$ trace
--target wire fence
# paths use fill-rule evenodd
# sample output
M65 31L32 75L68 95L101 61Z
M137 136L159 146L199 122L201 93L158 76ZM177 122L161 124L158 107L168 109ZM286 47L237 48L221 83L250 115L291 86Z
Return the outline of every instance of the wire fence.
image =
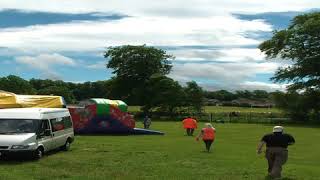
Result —
M274 124L295 123L292 121L282 113L266 112L244 112L235 111L231 112L218 112L212 113L214 112L208 113L172 113L156 112L152 112L147 115L153 119L151 120L160 121L180 121L185 118L189 116L195 118L200 122L205 122L228 123L267 123ZM136 120L143 120L144 114L140 112L134 112L134 116Z

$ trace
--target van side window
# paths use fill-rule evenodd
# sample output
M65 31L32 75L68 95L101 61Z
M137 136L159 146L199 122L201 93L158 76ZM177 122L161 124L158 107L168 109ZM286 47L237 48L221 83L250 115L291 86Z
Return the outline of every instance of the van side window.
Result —
M65 129L64 122L63 123L63 118L57 118L53 119L50 119L51 124L52 126L52 130L53 132Z
M64 123L65 129L73 127L72 126L72 124L70 116L66 116L68 117L63 117L63 121Z
M49 122L48 120L41 120L40 128L39 129L39 133L40 135L44 135L46 129L50 129Z

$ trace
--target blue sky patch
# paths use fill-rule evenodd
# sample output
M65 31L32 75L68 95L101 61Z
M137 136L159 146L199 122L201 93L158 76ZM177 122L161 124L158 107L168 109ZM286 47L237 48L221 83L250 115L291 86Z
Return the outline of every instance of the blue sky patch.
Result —
M118 20L129 16L115 14L107 15L106 14L90 13L77 14L59 13L40 12L32 11L22 11L13 9L10 9L6 10L0 11L0 28L24 27L26 26L37 25L51 24L64 23L75 21L86 21L109 20Z
M299 12L293 11L289 12L269 12L257 14L232 14L239 18L243 20L253 20L260 19L264 20L273 26L274 29L277 30L283 29L287 28L290 23L291 20L296 16L303 13L304 12Z

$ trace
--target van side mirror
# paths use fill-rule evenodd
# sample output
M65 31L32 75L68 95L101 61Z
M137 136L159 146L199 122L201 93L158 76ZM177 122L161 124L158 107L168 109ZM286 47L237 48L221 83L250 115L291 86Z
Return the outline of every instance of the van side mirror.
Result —
M50 129L47 129L44 131L44 135L47 136L51 136L51 130Z

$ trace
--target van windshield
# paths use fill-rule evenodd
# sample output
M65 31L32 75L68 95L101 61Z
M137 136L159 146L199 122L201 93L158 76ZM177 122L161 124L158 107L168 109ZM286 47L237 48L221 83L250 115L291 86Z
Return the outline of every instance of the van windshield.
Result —
M27 133L35 133L39 126L39 120L20 119L0 119L0 134L8 134Z

